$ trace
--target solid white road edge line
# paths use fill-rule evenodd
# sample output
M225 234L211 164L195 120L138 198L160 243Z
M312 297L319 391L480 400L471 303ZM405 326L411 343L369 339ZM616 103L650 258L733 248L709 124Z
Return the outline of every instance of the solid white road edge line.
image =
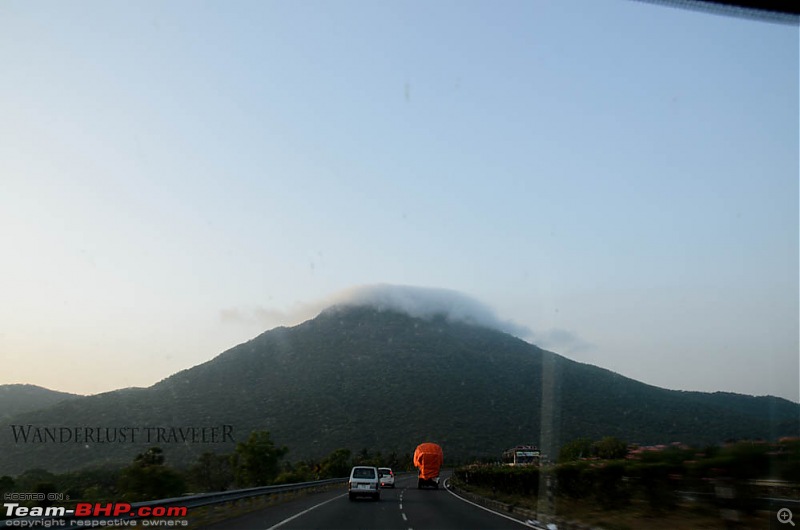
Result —
M546 530L545 528L536 526L530 525L526 522L520 520L490 509L468 500L460 496L454 492L449 488L449 478L444 481L445 488L450 494L454 496L458 499L462 501L482 509L486 511L496 515L518 523L523 526L530 528L535 528L539 530Z
M349 494L345 493L330 499L322 502L309 508L290 517L266 529L267 530L274 530L295 519L321 506Z

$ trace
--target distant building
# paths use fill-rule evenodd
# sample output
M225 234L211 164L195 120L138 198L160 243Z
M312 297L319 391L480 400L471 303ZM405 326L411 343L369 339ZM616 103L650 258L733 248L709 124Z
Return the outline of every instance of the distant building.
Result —
M503 452L503 462L509 465L538 465L540 460L541 454L539 448L533 445L520 445Z

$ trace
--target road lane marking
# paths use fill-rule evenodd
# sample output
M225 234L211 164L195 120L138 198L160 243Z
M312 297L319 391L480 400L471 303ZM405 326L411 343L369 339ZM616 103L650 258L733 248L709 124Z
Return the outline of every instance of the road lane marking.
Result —
M286 519L280 522L275 525L268 528L265 530L274 530L295 519L319 507L342 497L349 494L345 493L338 496L313 506Z
M403 520L407 522L407 518L405 514L403 512L401 515L403 519Z
M451 490L448 486L449 478L444 481L445 489L452 495L458 499L462 501L482 509L486 511L496 515L518 523L523 526L530 528L534 528L544 530L540 527L531 525L526 522L520 520L495 511L490 509L468 500L460 496Z

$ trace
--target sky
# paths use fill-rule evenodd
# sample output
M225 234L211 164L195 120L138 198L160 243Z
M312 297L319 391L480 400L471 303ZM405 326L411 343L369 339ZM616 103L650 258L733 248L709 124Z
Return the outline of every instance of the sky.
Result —
M0 384L27 383L85 395L149 384L204 361L275 326L295 324L329 302L382 285L457 294L522 338L552 351L664 388L769 395L800 401L798 211L800 91L798 26L709 14L633 0L485 1L244 1L34 2L5 0L0 12Z

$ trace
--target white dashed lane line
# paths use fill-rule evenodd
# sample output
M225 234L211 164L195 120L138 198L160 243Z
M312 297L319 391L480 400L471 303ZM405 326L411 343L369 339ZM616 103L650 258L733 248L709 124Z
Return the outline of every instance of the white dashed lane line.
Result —
M401 512L401 518L402 516L404 522L407 522L407 518L406 514L401 510L403 510L403 506L402 502L405 489L403 489L400 494L399 497L399 508ZM414 529L410 527L409 526L407 530L412 530Z

